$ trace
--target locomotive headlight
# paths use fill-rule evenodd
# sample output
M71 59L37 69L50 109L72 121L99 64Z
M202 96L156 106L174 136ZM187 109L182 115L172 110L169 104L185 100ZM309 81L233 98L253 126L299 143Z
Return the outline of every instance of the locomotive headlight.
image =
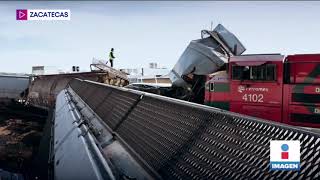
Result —
M318 86L315 90L316 93L320 93L320 88Z

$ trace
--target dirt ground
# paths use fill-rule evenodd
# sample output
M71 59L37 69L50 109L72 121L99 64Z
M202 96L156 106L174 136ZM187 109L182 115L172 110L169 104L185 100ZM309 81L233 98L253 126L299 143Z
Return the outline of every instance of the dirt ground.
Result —
M44 123L40 121L27 119L7 117L0 114L0 169L8 170L12 172L22 172L26 170L31 161L33 156L38 149L42 134Z

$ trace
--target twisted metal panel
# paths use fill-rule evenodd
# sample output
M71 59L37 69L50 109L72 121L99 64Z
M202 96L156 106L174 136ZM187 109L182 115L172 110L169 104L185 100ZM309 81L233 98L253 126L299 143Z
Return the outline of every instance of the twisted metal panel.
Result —
M141 94L136 91L127 91L123 89L106 86L102 86L93 95L98 96L104 89L113 93L99 101L100 105L96 108L96 112L114 131L140 162L148 169L162 179L320 179L320 135L300 128L279 124L216 109L149 94L145 94L141 100L137 101ZM301 140L301 171L269 171L269 153L270 140ZM83 99L87 99L88 106L98 106L91 94L82 92L80 88L75 85L74 91ZM97 84L86 81L80 81L75 84L83 83L83 89L87 89L92 87L97 88ZM118 122L119 128L114 128Z

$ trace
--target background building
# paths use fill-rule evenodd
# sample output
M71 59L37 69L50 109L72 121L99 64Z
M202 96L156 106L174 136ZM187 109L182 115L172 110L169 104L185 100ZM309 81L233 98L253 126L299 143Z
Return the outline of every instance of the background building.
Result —
M32 75L43 75L56 74L73 73L79 72L80 70L79 66L75 66L69 67L71 68L67 70L63 70L58 68L54 66L32 66Z
M163 67L159 68L157 63L153 62L151 64L150 62L148 67L138 68L129 68L121 69L121 71L123 71L129 74L128 76L130 83L139 83L137 82L144 83L171 83L171 82L168 75L170 71L168 68Z

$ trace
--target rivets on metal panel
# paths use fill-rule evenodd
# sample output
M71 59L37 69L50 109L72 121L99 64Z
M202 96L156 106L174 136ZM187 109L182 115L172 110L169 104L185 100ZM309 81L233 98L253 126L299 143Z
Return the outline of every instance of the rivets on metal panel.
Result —
M83 131L77 136L79 137L83 136L83 137L87 135L89 131L88 129L87 129Z
M82 122L81 120L77 126L79 129L85 122L83 119Z

